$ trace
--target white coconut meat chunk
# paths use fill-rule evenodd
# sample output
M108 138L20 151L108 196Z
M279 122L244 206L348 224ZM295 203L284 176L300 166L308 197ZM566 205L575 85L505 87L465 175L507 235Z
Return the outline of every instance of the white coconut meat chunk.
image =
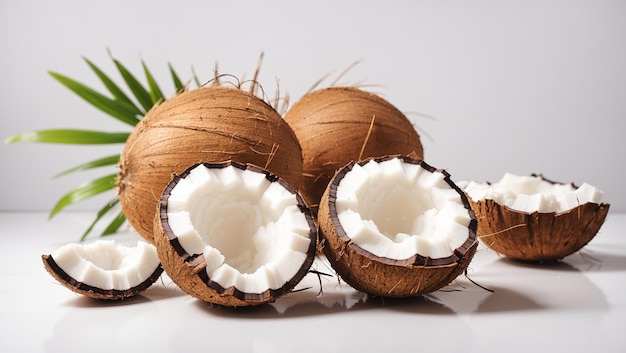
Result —
M282 180L255 166L229 162L225 164L197 164L173 180L167 188L161 201L161 212L165 231L173 244L178 243L178 253L191 259L202 255L205 265L204 273L199 273L207 285L219 291L231 288L241 293L250 294L279 290L295 278L302 277L310 266L315 246L315 231L312 219L301 197Z
M406 163L400 157L382 160L372 159L362 165L356 164L343 176L337 187L335 205L338 219L346 235L354 244L378 257L392 259L407 259L418 255L425 258L436 259L449 258L468 241L471 218L469 208L464 202L462 193L450 182L448 175L424 164Z
M62 246L50 255L43 258L56 277L79 290L89 291L116 299L123 296L131 296L135 288L138 291L145 289L156 280L162 271L155 246L139 240L134 247L116 244L114 240L98 240L87 244L72 243Z
M529 213L535 212L548 213L552 212L559 213L565 212L586 203L594 203L599 204L603 194L601 190L584 182L580 187L572 184L557 183L548 180L539 175L521 176L509 173L505 173L501 180L495 183L480 183L472 181L465 186L464 191L475 202L487 199L493 200L497 203L517 211Z

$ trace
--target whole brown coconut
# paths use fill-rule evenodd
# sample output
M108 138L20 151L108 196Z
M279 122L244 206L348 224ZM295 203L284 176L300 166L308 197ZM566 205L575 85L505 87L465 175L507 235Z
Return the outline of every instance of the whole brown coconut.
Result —
M423 149L420 138L414 127L402 112L381 97L354 87L330 87L308 93L292 106L284 117L295 133L302 147L304 178L304 182L301 192L311 207L315 211L325 189L336 171L351 161L358 161L366 158L390 155L411 155L419 159L423 158Z
M298 140L289 126L271 106L255 95L238 89L213 85L185 92L152 109L130 134L121 157L118 182L121 207L130 224L148 241L153 242L153 219L160 195L174 173L182 173L188 166L202 162L220 162L228 160L259 165L284 179L297 190L302 183L302 154Z

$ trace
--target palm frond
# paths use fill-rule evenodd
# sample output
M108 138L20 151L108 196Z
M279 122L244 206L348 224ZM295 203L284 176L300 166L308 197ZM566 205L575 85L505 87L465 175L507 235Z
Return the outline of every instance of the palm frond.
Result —
M97 66L87 58L83 58L90 67L99 78L104 85L115 98L116 99L127 103L134 108L137 115L144 115L145 112L138 108L134 102L130 99L122 89Z
M105 166L117 165L120 160L120 154L109 156L87 162L61 172L53 176L53 178L57 178L65 175L77 172Z
M135 77L121 62L113 58L114 63L125 82L140 104L146 112L150 110L153 106L153 102L149 92Z
M82 201L107 191L114 189L116 186L117 174L110 174L81 184L71 190L59 199L53 208L50 213L49 218L53 217L66 207Z
M119 203L119 198L116 197L113 201L109 202L102 207L97 213L95 218L89 226L82 235L80 240L84 241L91 232L95 226L97 224L108 214L113 210L114 210ZM100 235L107 235L112 234L117 231L124 222L125 218L122 212L121 211L111 222Z
M136 125L139 121L136 107L124 101L112 99L77 81L61 74L51 71L48 73L59 82L71 90L85 100L100 110L117 119L132 126Z
M116 233L119 228L123 225L126 220L126 218L123 212L119 211L115 218L114 218L104 230L101 234L101 236L111 235L112 234Z
M153 105L165 99L162 92L154 78L143 60L142 64L144 71L145 76L148 83L150 97Z
M171 77L173 82L176 89L177 94L181 93L186 89L184 84L182 82L178 75L171 64L172 63L168 63L168 65L170 72Z
M71 129L49 129L23 133L11 136L5 140L5 143L25 142L38 143L78 144L106 144L125 143L130 133L128 132L106 132L89 130Z
M134 127L156 103L166 100L156 80L142 59L141 63L148 86L145 86L118 60L108 53L127 87L120 86L108 75L89 59L82 58L99 79L109 93L105 94L74 79L53 71L48 72L54 79L99 110L116 119ZM4 143L29 142L37 143L80 144L87 145L125 143L131 132L109 132L79 129L47 129L14 135L7 138ZM62 196L53 207L49 215L51 219L68 206L116 188L117 174L109 174L102 177L80 184ZM120 154L116 154L89 161L60 172L53 177L58 177L85 170L119 164ZM82 235L81 242L93 231L95 225L103 220L106 215L112 215L119 203L119 198L115 197L112 201L106 203L97 213L95 218ZM99 236L115 233L127 219L122 211L118 211ZM185 91L188 87L180 79L172 65L168 63L170 75L177 94ZM194 79L199 82L194 73Z

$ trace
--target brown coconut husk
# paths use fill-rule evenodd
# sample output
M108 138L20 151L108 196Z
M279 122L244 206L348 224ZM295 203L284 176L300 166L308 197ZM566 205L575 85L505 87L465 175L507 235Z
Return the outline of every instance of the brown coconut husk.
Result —
M403 297L418 296L436 291L448 285L466 270L476 251L478 244L476 236L476 220L473 212L465 195L450 179L448 174L443 171L447 175L445 180L459 192L462 200L472 219L468 228L468 240L449 257L444 259L432 259L416 254L412 257L407 259L390 259L377 256L363 249L353 242L345 233L338 219L335 206L337 186L343 177L355 163L352 162L338 172L323 194L318 213L318 220L320 233L323 237L323 251L333 268L344 281L357 290L376 296L387 297ZM413 163L423 163L406 157L405 161Z
M163 272L163 268L159 265L152 274L148 278L138 285L124 290L100 288L88 285L73 278L56 263L52 255L42 255L42 260L45 268L49 274L65 287L78 294L86 296L94 299L109 300L120 300L132 297L144 291L154 284Z
M317 228L312 216L303 199L286 181L259 167L250 164L244 165L232 161L228 161L214 166L234 165L239 168L249 168L256 171L266 173L268 179L278 182L288 190L296 195L299 207L307 219L311 230L309 235L311 242L307 254L307 259L298 270L296 275L279 288L269 289L262 293L249 293L243 292L232 286L225 288L210 279L205 271L206 263L202 254L196 255L189 254L180 244L176 236L172 231L168 223L167 208L167 201L171 190L176 184L180 178L184 177L194 167L192 166L179 175L175 175L165 189L156 208L156 214L153 218L154 238L158 256L165 271L178 287L188 294L197 299L216 305L234 307L259 305L271 302L282 296L291 292L307 273L314 260L317 243Z
M378 95L353 87L329 87L308 93L293 105L284 116L285 121L291 126L302 147L303 159L304 183L301 192L314 212L326 188L336 171L351 161L358 161L366 158L390 155L407 155L412 154L418 158L423 159L423 149L419 135L412 124L402 112Z
M121 207L130 224L148 241L153 242L153 224L154 212L163 189L170 180L173 173L180 173L191 165L202 162L220 162L228 160L255 164L271 171L285 180L297 190L302 184L302 156L299 143L294 133L272 106L253 94L239 89L214 85L185 92L152 109L130 134L121 157L118 182Z
M500 254L512 259L530 262L553 262L577 252L593 239L602 225L609 211L610 204L586 203L564 212L558 213L554 212L546 213L534 212L530 213L513 210L490 199L486 199L476 202L470 201L478 220L478 226L477 233L481 241L488 247Z

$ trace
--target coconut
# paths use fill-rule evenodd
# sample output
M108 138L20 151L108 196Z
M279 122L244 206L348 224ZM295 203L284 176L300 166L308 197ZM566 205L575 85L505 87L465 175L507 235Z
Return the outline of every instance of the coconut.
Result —
M115 244L113 240L100 240L87 244L70 243L59 248L53 254L43 255L42 260L47 271L62 285L75 292L95 299L120 300L134 296L150 287L160 276L163 271L154 246L145 242L139 241L135 247L128 247L123 245Z
M464 189L479 220L477 233L486 246L506 257L529 262L553 262L577 252L593 239L601 227L608 213L610 205L600 202L604 192L586 183L579 185L555 182L540 175L519 176L507 172L498 183L485 183L469 182Z
M288 110L284 117L295 133L302 147L304 178L304 183L301 192L309 204L315 210L326 187L337 170L351 161L358 161L366 158L390 155L411 155L419 159L423 159L423 150L420 138L414 127L404 114L387 101L375 94L352 87L331 87L314 91L305 95Z
M190 165L202 162L220 162L231 160L262 166L289 182L295 189L299 188L302 182L302 156L298 140L291 129L271 106L253 94L238 89L219 86L208 86L185 92L150 110L129 136L121 157L118 182L121 207L130 224L147 240L152 241L154 211L163 190L170 180L173 173L181 173Z
M284 180L260 167L228 161L224 163L202 163L190 167L182 173L173 177L161 196L158 211L154 219L155 239L159 257L167 274L183 290L197 299L224 306L248 306L266 303L290 292L307 273L315 257L317 230L313 218L302 197Z
M337 172L325 191L319 208L318 221L324 241L324 253L340 277L356 289L375 296L392 297L417 296L435 291L447 285L465 271L474 255L478 244L476 237L476 218L465 195L452 180L446 171L435 168L420 160L402 156L388 156L367 159L357 163L351 162Z

